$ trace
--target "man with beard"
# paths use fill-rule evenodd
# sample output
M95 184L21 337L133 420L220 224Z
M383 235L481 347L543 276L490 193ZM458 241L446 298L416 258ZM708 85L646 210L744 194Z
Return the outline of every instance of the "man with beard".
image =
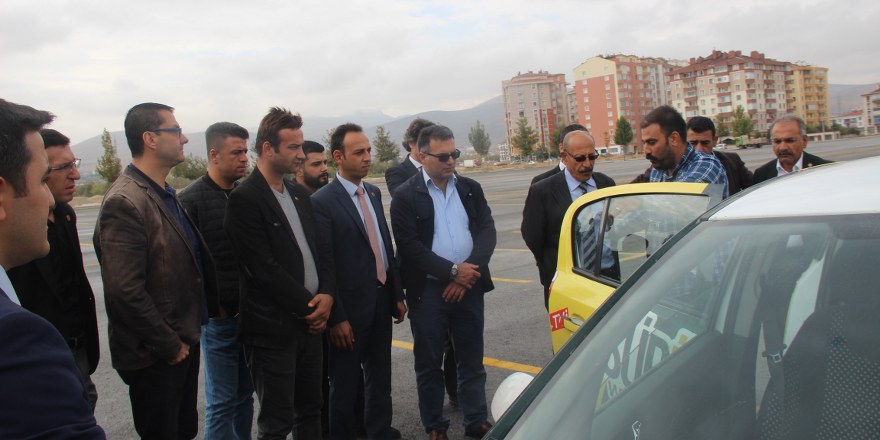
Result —
M302 149L305 156L305 160L301 169L296 172L295 177L297 182L305 188L312 194L324 186L329 182L329 176L324 146L317 142L308 140L303 143Z
M132 162L108 189L99 212L93 239L101 269L108 320L110 353L113 366L129 388L134 427L142 439L191 439L198 434L197 398L199 367L199 346L201 325L219 314L213 263L206 244L180 205L174 189L165 181L171 168L184 161L184 146L188 141L169 106L153 103L142 103L129 110L124 123L126 136L132 155Z
M755 184L769 179L798 171L802 169L832 162L805 152L808 141L805 122L800 118L793 115L786 115L776 120L772 125L770 131L770 137L777 160L772 160L755 170L754 180Z
M687 141L687 127L682 115L672 107L665 105L652 110L645 118L641 124L642 141L645 149L646 158L651 162L652 168L650 178L650 182L699 182L723 185L723 199L728 197L728 184L726 174L722 164L715 156L697 152Z
M239 276L237 262L223 224L229 195L247 171L249 165L247 142L249 135L245 128L230 122L220 122L210 125L205 133L208 157L208 172L179 193L180 201L207 243L208 249L216 264L220 312L219 316L202 326L201 344L204 355L205 391L206 403L204 439L208 440L221 439L250 439L253 415L253 387L244 358L241 345L236 337L239 302Z
M319 243L323 238L318 236L309 192L284 177L299 170L304 160L302 118L283 108L272 107L260 123L255 143L258 158L256 168L230 195L226 214L225 225L241 270L241 306L238 331L260 406L257 422L259 439L285 439L292 433L299 440L321 439L320 413L322 402L321 392L322 332L325 328L334 302L333 260L320 250Z
M577 198L590 191L615 185L614 180L604 174L595 172L593 167L598 156L593 137L585 131L576 130L568 133L563 139L561 151L562 159L565 168L561 172L539 181L530 187L523 212L521 231L524 240L533 254L539 269L539 277L544 289L544 307L548 309L549 287L556 270L560 234L563 218L570 204ZM613 259L609 262L603 260L603 268L613 266Z

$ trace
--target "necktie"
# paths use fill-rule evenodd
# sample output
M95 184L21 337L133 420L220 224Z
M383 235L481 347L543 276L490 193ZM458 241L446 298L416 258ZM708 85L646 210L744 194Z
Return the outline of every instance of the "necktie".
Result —
M578 186L578 188L582 190L583 193L581 194L587 194L589 189L586 180L585 182L581 182Z
M365 226L369 240L376 262L376 277L379 282L383 284L385 283L387 274L385 266L379 246L379 242L376 233L372 216L366 201L363 188L358 187L356 191L363 214Z

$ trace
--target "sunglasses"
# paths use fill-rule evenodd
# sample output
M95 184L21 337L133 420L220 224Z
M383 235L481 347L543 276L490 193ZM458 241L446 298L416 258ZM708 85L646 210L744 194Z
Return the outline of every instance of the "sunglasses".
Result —
M588 159L591 161L594 161L598 159L599 155L600 154L594 153L587 155L583 155L575 156L566 150L565 149L566 154L573 159L578 163L583 162Z
M424 153L425 155L435 157L438 161L443 162L447 162L451 156L452 159L458 159L462 153L457 149L451 153L434 154L426 152Z

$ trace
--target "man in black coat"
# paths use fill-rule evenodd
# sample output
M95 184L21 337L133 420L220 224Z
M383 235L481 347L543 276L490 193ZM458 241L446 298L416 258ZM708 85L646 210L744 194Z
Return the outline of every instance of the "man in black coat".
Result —
M295 430L295 439L308 440L321 438L320 416L322 403L322 332L325 328L334 300L333 261L318 250L316 225L308 191L283 176L295 173L304 161L302 118L276 106L260 122L255 144L258 155L256 169L230 194L225 223L241 272L239 334L260 405L257 422L260 439L284 439Z
M770 137L774 152L777 158L766 163L756 170L754 176L754 183L756 184L772 178L794 172L814 166L833 162L805 152L808 141L805 122L800 118L793 115L787 115L775 120L770 129Z
M341 125L334 130L330 140L331 154L337 166L336 178L312 196L320 236L324 237L334 260L336 293L335 304L328 323L330 330L329 368L330 382L330 435L332 439L349 440L357 437L357 411L362 411L366 434L371 439L391 439L392 402L391 395L391 359L392 319L398 324L404 320L406 309L390 233L385 217L378 188L364 181L372 162L370 142L360 126L351 123ZM365 404L356 410L356 397L361 380L364 384Z
M480 438L490 429L485 392L486 373L483 363L484 294L494 289L488 265L496 244L496 231L489 207L481 187L476 181L455 174L455 160L460 156L451 131L446 127L434 125L421 131L418 143L423 170L405 182L392 197L391 214L394 235L401 261L401 275L406 292L415 347L414 352L421 421L432 439L446 439L449 420L443 416L444 381L442 369L443 349L450 334L456 353L459 382L459 402L466 436Z
M563 139L562 156L565 167L563 171L538 182L530 187L524 207L521 233L525 242L531 251L537 263L541 283L544 288L544 307L548 309L549 287L556 270L560 233L563 218L570 204L578 197L590 191L616 185L613 179L603 174L595 172L593 167L598 156L593 137L585 131L574 130L568 133Z
M208 167L206 175L196 180L179 193L179 200L202 235L215 262L219 300L219 315L202 325L201 345L204 356L204 372L206 405L204 431L206 440L221 439L250 439L253 416L253 387L241 347L237 339L237 319L240 298L238 264L223 224L229 195L240 179L246 173L249 161L247 154L248 131L239 125L229 122L219 122L209 126L206 132Z
M85 439L105 439L104 432L96 424L84 387L69 346L55 327L43 318L21 307L21 292L15 289L7 276L6 271L47 255L50 251L45 225L54 200L45 183L50 178L49 163L39 129L54 118L50 113L0 99L0 211L0 282L0 400L0 439L44 438ZM48 289L28 294L47 296L54 294Z
M62 335L70 348L81 374L93 412L98 398L96 387L90 377L97 367L99 359L99 340L94 295L84 269L75 213L69 202L73 199L76 183L80 176L78 170L79 160L75 158L70 146L70 139L53 129L44 129L40 131L44 141L50 169L47 184L55 202L55 207L49 214L48 225L49 255L9 271L9 276L21 300L22 306L41 316L53 324Z
M385 178L389 193L393 197L396 190L401 184L414 175L418 173L422 166L421 162L419 162L419 155L417 143L419 134L424 128L434 125L434 123L421 118L416 118L411 122L404 135L403 147L408 153L402 162L389 168L385 174Z
M752 172L748 170L738 153L717 151L713 149L717 144L718 138L714 124L711 119L703 116L695 116L687 121L687 135L688 141L697 151L715 155L723 165L727 176L729 195L732 195L752 185L753 177Z

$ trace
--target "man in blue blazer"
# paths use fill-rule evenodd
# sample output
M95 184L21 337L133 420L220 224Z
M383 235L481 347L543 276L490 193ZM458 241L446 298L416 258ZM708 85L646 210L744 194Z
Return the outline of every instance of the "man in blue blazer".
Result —
M455 160L460 156L451 131L447 127L435 125L421 130L418 144L423 171L404 182L392 198L391 211L393 230L401 261L401 274L407 298L415 347L414 352L421 421L431 439L446 439L449 420L443 416L444 381L441 368L444 345L450 333L457 360L459 405L462 411L465 436L480 438L490 429L485 393L486 372L483 363L484 293L494 289L488 265L497 241L493 218L481 186L474 180L455 174Z
M327 238L325 242L334 259L336 292L335 305L328 322L331 346L329 351L330 397L330 434L332 439L354 440L357 436L355 402L360 376L364 376L364 419L367 436L372 439L390 439L392 412L391 387L391 357L392 319L399 323L403 321L406 311L389 229L386 222L379 189L363 180L368 174L371 163L370 141L359 125L344 124L336 128L330 140L331 154L338 167L336 178L312 196L320 236Z
M22 308L18 296L6 274L7 270L48 254L49 247L45 224L54 200L46 184L49 173L48 159L39 129L54 119L50 113L0 99L0 391L0 439L40 438L55 439L105 439L104 431L97 426L79 373L70 350L58 331L46 320Z

